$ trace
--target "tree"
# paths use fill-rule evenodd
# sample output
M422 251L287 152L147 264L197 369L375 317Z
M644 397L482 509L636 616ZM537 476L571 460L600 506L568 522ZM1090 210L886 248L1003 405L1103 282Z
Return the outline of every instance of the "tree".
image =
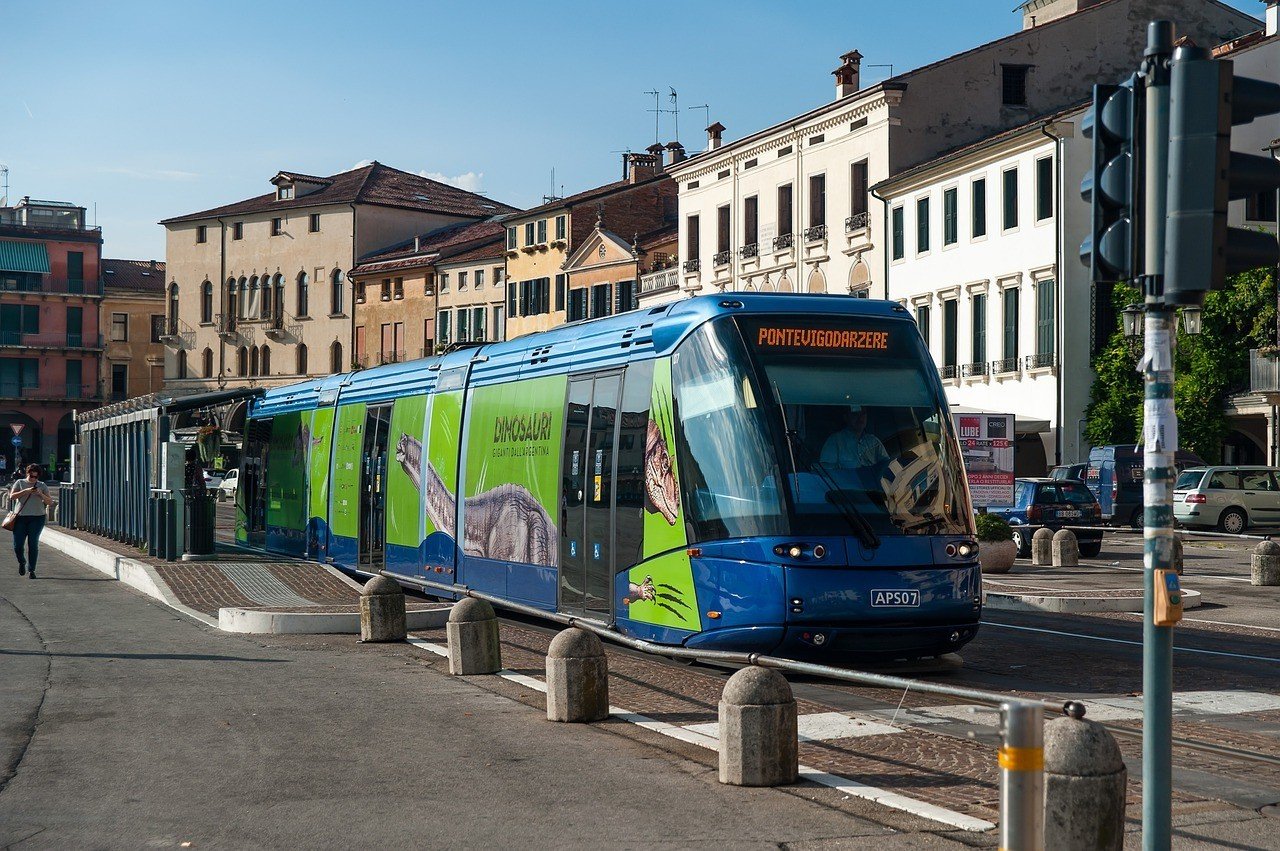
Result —
M1223 440L1230 429L1223 405L1229 395L1248 388L1248 349L1272 344L1276 326L1276 283L1273 269L1258 269L1231 277L1226 288L1208 293L1203 307L1201 335L1187 336L1179 326L1175 356L1175 407L1179 421L1179 444L1208 460L1219 459ZM1127 343L1119 329L1094 360L1095 377L1086 414L1086 438L1094 445L1140 442L1143 392L1141 375L1136 371L1141 347ZM1129 304L1141 302L1136 287L1117 285L1113 294L1117 312Z

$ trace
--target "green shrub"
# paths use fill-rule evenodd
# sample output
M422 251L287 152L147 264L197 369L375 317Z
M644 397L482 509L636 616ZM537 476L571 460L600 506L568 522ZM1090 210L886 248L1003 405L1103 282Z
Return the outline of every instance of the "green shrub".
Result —
M1008 541L1012 539L1011 527L1001 516L989 514L977 514L976 522L977 537L979 541L988 542Z

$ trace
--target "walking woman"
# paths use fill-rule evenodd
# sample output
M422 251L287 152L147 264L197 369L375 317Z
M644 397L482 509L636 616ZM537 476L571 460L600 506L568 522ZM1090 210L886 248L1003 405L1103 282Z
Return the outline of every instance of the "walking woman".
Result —
M26 477L14 482L9 493L10 508L18 514L13 528L14 548L19 568L19 575L27 574L31 579L36 578L39 537L45 525L45 508L53 503L48 487L40 480L40 466L31 463L26 469ZM24 541L26 553L24 558Z

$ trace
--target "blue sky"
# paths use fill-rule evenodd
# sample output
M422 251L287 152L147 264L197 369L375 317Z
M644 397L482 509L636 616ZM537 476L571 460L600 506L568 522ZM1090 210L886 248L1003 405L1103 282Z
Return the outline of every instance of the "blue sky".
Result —
M691 151L704 146L704 103L733 139L831 99L837 55L854 48L864 53L863 83L887 76L890 63L900 72L1019 29L1016 0L951 0L808 2L522 2L253 2L0 2L6 58L0 92L0 162L10 167L10 196L68 200L96 210L110 257L163 259L164 233L156 221L270 191L267 179L280 169L328 175L369 159L441 177L523 208L538 203L552 186L570 193L618 178L622 149L640 150L654 141L653 90L678 92L680 138ZM1228 0L1256 18L1264 7L1258 0ZM661 115L662 140L673 138L672 115Z

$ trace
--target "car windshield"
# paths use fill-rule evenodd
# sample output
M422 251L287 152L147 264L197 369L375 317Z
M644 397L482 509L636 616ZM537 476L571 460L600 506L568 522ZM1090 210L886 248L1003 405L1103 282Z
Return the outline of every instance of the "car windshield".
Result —
M1040 486L1036 499L1037 504L1060 504L1086 505L1094 503L1094 497L1087 487L1082 484L1066 481L1050 484L1044 484Z
M1204 472L1203 470L1194 470L1190 471L1185 471L1179 474L1175 483L1175 490L1190 490L1196 488L1199 484Z

